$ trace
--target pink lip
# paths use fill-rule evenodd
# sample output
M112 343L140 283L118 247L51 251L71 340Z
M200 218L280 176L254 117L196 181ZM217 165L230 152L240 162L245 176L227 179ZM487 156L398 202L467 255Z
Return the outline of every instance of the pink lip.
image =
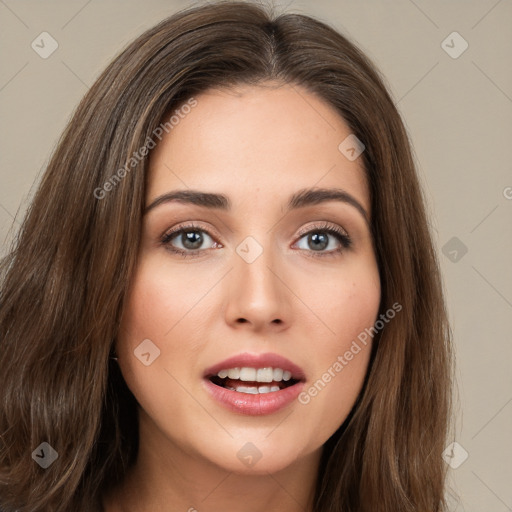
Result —
M227 359L208 368L204 373L203 383L207 392L219 403L233 412L248 415L262 415L271 414L284 408L296 399L304 387L305 374L302 369L284 357L271 353L255 355L245 353ZM209 377L216 375L221 369L248 367L258 368L271 367L291 371L293 379L298 381L291 386L278 391L261 394L250 394L230 390L219 386L210 381Z

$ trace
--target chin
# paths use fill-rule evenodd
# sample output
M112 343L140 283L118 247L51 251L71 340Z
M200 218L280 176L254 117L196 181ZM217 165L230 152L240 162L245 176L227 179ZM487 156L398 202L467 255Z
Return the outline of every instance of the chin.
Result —
M288 432L284 432L272 439L273 433L269 434L270 430L265 430L265 433L258 435L239 435L233 439L225 439L223 443L216 442L214 447L208 445L200 448L201 456L216 466L228 472L243 475L264 475L277 473L291 467L302 459L313 454L316 450L320 449L322 445L311 447L306 445L297 437L297 442L294 442L295 437Z

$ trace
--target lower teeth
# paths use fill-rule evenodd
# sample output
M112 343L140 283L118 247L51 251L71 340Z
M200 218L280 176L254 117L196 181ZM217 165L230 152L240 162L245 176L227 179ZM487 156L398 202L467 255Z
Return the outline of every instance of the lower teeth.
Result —
M226 389L239 392L250 394L263 394L271 392L279 391L281 387L277 386L266 386L254 387L238 386L235 388L226 386Z

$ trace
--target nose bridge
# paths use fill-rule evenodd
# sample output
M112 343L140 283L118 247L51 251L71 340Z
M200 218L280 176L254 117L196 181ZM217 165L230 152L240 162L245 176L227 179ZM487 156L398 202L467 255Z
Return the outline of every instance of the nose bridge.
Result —
M289 300L287 289L284 285L279 275L279 259L271 236L265 236L259 235L257 240L255 236L248 236L238 244L233 255L233 272L230 273L232 282L229 295L227 313L229 322L248 322L259 327L266 325L288 323L288 316Z

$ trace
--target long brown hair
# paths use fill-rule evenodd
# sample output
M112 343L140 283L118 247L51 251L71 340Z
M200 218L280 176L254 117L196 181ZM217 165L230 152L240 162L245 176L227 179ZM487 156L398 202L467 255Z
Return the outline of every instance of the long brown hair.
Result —
M249 2L218 2L181 11L145 32L114 59L83 98L56 148L11 249L1 266L0 318L0 505L8 511L99 511L102 493L120 481L137 454L138 441L136 403L111 357L127 288L136 265L145 193L148 142L166 115L209 88L274 81L301 85L334 107L365 146L362 157L371 193L371 225L381 280L381 314L398 302L404 309L376 336L365 385L349 417L325 445L316 487L315 512L361 512L442 511L445 467L441 456L449 426L451 386L451 337L436 254L406 130L377 69L356 46L330 26L302 14L274 15L271 10ZM59 455L46 470L36 464L31 453L46 441Z

